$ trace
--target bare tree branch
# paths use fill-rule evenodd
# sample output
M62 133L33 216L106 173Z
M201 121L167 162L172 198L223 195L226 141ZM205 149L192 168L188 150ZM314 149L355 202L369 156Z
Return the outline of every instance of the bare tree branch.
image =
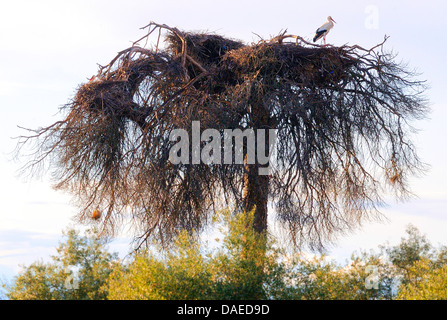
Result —
M21 138L19 145L36 142L35 156L26 167L31 170L47 160L57 183L56 187L72 193L81 207L78 220L88 223L91 208L101 208L106 214L102 224L105 231L113 232L126 216L134 220L137 242L155 238L166 243L182 229L201 230L219 206L234 204L240 207L265 206L263 216L256 220L260 229L266 228L266 201L274 203L276 217L290 230L290 238L298 247L305 244L320 249L325 243L354 228L367 219L380 217L378 210L388 189L396 192L396 196L404 198L410 195L408 178L423 171L424 165L418 157L411 140L411 121L424 117L429 112L424 98L425 82L415 79L417 75L395 61L395 55L383 51L387 38L369 50L358 46L321 46L307 42L301 36L281 32L278 36L249 45L214 34L185 32L166 25L152 22L143 27L148 33L120 52L105 66L101 66L95 78L79 87L74 99L62 109L64 119ZM174 129L182 128L190 132L193 120L200 120L202 129L215 128L223 134L224 129L278 129L277 156L272 176L262 177L252 174L259 165L173 164L167 160L173 143L168 134ZM137 44L156 34L156 49L148 49ZM164 50L158 46L163 29L168 46Z

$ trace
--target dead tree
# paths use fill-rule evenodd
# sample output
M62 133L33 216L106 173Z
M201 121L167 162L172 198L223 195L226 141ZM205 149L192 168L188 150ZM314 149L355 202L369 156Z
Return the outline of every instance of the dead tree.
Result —
M396 62L395 55L384 51L384 41L371 49L365 49L359 46L320 46L309 43L300 37L283 33L273 39L247 44L213 34L184 32L172 27L151 22L145 29L147 34L115 57L108 65L100 67L97 75L79 87L73 100L62 108L63 119L47 127L36 130L19 143L36 142L36 151L27 168L33 168L47 159L56 182L55 187L72 193L81 207L78 217L81 222L93 222L88 214L98 207L103 211L102 225L105 231L113 231L125 215L135 220L136 239L141 243L150 238L167 241L180 230L201 230L218 207L233 203L245 210L255 209L254 228L261 233L267 230L267 202L275 204L276 218L287 226L294 244L319 248L338 234L350 230L366 219L376 217L385 191L394 190L399 198L409 196L408 177L421 171L424 166L418 158L410 134L412 130L411 121L426 116L427 104L423 96L425 87L406 66ZM191 133L191 122L200 121L201 128L216 128L223 134L223 129L277 129L277 155L273 172L269 175L258 175L259 163L232 164L174 164L169 161L169 151L173 144L169 137L171 130L182 128ZM140 44L154 36L152 48Z

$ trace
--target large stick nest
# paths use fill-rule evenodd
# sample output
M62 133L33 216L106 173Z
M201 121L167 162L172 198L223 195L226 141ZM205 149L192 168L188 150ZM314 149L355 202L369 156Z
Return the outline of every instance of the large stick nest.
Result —
M135 113L135 96L142 81L152 78L161 83L159 90L167 89L167 100L174 99L187 88L192 86L203 95L220 93L233 90L235 86L241 85L255 77L263 78L265 82L274 85L277 81L281 86L281 81L289 82L299 87L327 87L340 82L348 77L350 68L360 60L352 47L340 47L312 45L312 47L300 45L300 41L307 43L298 36L282 35L268 41L264 41L251 45L246 45L241 42L213 34L181 32L163 25L154 25L160 28L165 27L172 31L166 37L167 47L165 51L143 49L135 46L123 51L106 67L101 67L99 74L91 81L81 87L75 99L75 103L91 110L106 110L127 116L143 126L141 117L151 112ZM288 37L296 38L297 42L283 42Z

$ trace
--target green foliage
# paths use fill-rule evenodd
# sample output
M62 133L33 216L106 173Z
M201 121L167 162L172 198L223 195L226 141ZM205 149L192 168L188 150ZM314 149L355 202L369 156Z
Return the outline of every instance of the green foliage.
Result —
M46 263L39 261L33 263L25 268L13 281L11 285L3 285L6 291L6 297L12 300L64 300L105 299L108 294L107 290L104 286L105 281L111 271L113 263L117 260L117 255L108 253L105 247L105 242L96 236L95 231L88 231L86 236L81 236L77 230L69 229L64 235L66 241L59 244L57 251L57 255L51 257L51 262Z
M182 233L177 239L173 245L172 250L159 257L151 253L147 254L141 253L136 255L130 264L118 266L114 269L108 280L109 294L108 299L206 299L210 282L210 275L207 269L207 262L200 253L198 244L192 241L186 233Z
M353 254L345 266L341 266L323 255L316 255L310 258L299 254L287 254L283 249L279 249L276 242L271 236L257 234L249 226L253 215L233 214L226 212L221 215L219 222L226 228L221 232L225 235L220 248L208 253L186 233L182 234L170 251L158 257L153 254L137 256L130 264L115 271L109 281L109 298L116 299L289 299L359 300L429 298L441 298L445 296L447 249L435 250L424 236L413 226L409 226L406 231L407 235L397 246L382 246L379 253L363 251L359 254ZM433 261L428 257L437 257Z
M65 233L66 240L59 245L56 256L48 263L38 261L25 268L6 289L6 298L13 299L113 299L118 300L161 299L276 299L337 300L414 299L447 299L447 247L435 248L413 225L407 228L405 237L395 246L385 245L380 247L379 253L374 251L354 253L342 267L324 255L307 256L289 253L270 235L257 233L252 229L253 214L235 214L225 211L218 215L218 223L222 236L218 246L211 248L187 232L183 232L169 248L154 246L153 250L141 251L131 256L129 261L118 263L116 255L108 253L104 242L96 237L94 231L83 237L72 229ZM77 289L71 288L76 283Z
M390 257L393 264L401 269L402 279L398 294L396 298L403 300L424 300L447 299L447 249L445 246L435 250L425 236L420 234L419 230L415 227L410 225L406 230L407 238L402 238L401 243L397 246L386 249Z
M313 300L317 299L324 300L348 300L353 299L358 300L381 299L386 299L390 297L390 282L387 276L389 272L388 266L376 255L364 252L359 255L352 255L351 260L346 266L342 267L338 265L333 261L324 256L316 256L311 259L307 259L299 258L299 260L293 262L294 267L292 274L294 285L291 298L296 299L300 299ZM367 282L370 278L373 283L377 280L377 287L368 287Z
M411 278L410 268L417 262L422 259L427 259L431 257L432 246L426 237L420 234L419 230L414 225L409 225L406 230L407 238L401 238L401 242L397 245L392 247L382 247L382 249L387 255L391 263L398 268L400 268L403 273L403 283L411 281L410 276Z
M411 277L412 281L404 284L401 287L397 299L404 300L447 300L447 265L440 266L428 259L420 259L411 266L408 270Z
M269 243L266 236L258 234L251 228L253 213L247 214L238 214L232 217L228 211L221 214L222 221L228 221L228 231L223 240L223 246L214 252L205 253L201 245L185 232L180 235L170 250L159 256L152 253L137 255L129 265L116 268L108 280L110 299L266 299L275 295L282 284L281 275L281 268L277 261L278 254Z
M257 232L251 227L253 223L253 211L247 214L240 213L232 216L228 211L221 213L219 222L224 226L227 224L227 230L221 230L225 236L223 240L222 247L214 254L210 260L212 266L214 281L214 293L213 298L220 299L267 299L277 297L284 285L284 279L283 275L285 271L282 264L278 260L282 253L279 248L275 248L275 242L265 234L261 234Z

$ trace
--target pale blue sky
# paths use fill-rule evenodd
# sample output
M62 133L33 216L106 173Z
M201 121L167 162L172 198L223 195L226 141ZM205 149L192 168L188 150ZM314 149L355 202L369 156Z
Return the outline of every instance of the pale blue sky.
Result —
M267 38L283 30L310 39L329 14L337 23L326 39L334 45L353 44L369 47L381 41L385 34L390 36L385 48L398 52L400 58L422 73L421 78L427 80L432 88L427 92L433 112L430 119L415 124L422 130L416 139L422 159L433 167L425 177L412 180L412 187L418 198L405 203L389 202L390 206L383 210L389 222L366 224L354 234L341 238L338 245L330 253L339 259L347 258L353 250L374 248L385 241L397 242L404 233L405 226L412 222L435 243L447 243L447 166L445 162L447 151L445 140L447 135L446 69L445 54L447 48L442 31L446 26L447 1L218 1L66 1L3 1L0 16L0 105L2 112L0 131L0 147L2 151L0 159L0 198L3 206L0 212L0 275L9 276L17 272L19 264L28 264L40 258L47 259L54 251L63 230L69 225L76 208L70 205L70 196L52 190L47 178L29 182L17 177L18 163L11 161L11 154L16 142L10 138L22 134L17 125L34 128L57 121L57 109L72 97L78 85L97 72L97 63L106 64L119 51L127 47L145 33L140 28L152 20L187 30L207 30L248 42L257 41L255 33ZM368 28L373 10L378 12L377 24ZM115 249L125 252L125 242L116 242Z

